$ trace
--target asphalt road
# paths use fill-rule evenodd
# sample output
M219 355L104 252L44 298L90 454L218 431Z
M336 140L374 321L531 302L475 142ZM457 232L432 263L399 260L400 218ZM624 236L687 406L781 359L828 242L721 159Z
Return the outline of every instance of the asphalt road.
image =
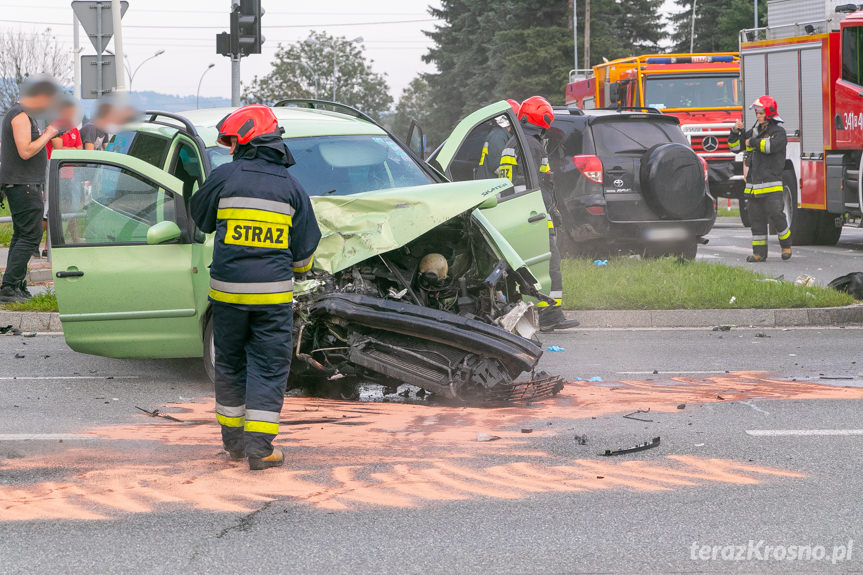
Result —
M836 246L794 246L792 260L781 261L779 242L773 234L768 239L769 254L767 263L753 264L745 262L746 256L751 254L751 231L741 225L739 218L719 218L709 236L709 244L699 246L697 260L723 263L729 265L745 266L773 277L781 276L792 281L801 275L809 275L815 278L820 285L825 285L837 277L852 272L863 271L863 229L846 225Z
M253 474L221 454L210 386L196 361L134 361L87 357L68 350L61 337L0 338L0 573L184 573L394 573L823 573L863 571L863 529L860 512L863 387L863 366L858 367L860 329L734 330L722 333L707 330L575 331L546 337L546 344L566 348L543 357L543 367L573 380L557 398L529 406L489 409L417 403L364 403L297 397L286 400L280 442L290 453L287 468ZM600 457L605 450L629 447L660 436L660 447L623 456ZM180 422L144 415L135 406L171 415ZM497 441L477 442L478 432L501 437ZM789 561L808 552L823 559Z

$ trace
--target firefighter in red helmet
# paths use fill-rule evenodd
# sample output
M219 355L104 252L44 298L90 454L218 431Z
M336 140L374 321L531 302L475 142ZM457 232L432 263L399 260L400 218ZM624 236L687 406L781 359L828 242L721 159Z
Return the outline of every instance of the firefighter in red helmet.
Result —
M579 326L578 320L566 318L562 311L563 292L560 254L557 245L555 224L559 224L559 212L556 205L553 177L550 170L544 137L554 120L554 109L546 99L540 96L534 96L525 100L518 108L517 118L524 133L534 165L528 166L526 160L522 155L515 134L510 138L502 152L498 174L502 177L506 177L515 183L525 183L526 177L525 168L536 171L539 175L542 195L547 212L551 258L549 271L551 282L550 297L554 300L553 304L538 302L541 331L551 331Z
M215 169L191 199L191 213L198 227L206 233L215 233L209 297L211 302L215 364L216 415L221 426L223 445L233 459L247 458L250 469L257 470L283 465L284 453L274 447L292 355L292 286L294 273L304 273L311 268L313 255L321 236L309 197L287 169L295 163L282 138L282 130L272 109L266 106L250 105L238 109L224 118L217 126L219 143L230 147L234 160Z
M745 131L743 122L738 120L731 131L728 141L730 149L735 152L746 151L749 155L749 168L747 173L745 193L747 197L751 224L753 254L747 257L747 262L765 262L768 255L767 241L770 223L777 232L781 248L781 259L786 260L791 259L791 232L784 210L783 177L786 155L786 132L781 125L783 121L778 114L778 107L774 98L765 95L758 98L750 107L755 110L756 124L751 130Z

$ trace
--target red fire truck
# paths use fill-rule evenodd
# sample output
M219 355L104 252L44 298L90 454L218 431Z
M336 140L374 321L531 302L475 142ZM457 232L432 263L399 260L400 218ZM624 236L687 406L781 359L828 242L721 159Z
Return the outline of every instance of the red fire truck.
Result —
M846 219L863 217L863 183L860 176L863 145L863 12L854 4L841 4L833 0L768 0L768 27L741 31L740 41L741 72L745 102L750 102L762 94L769 94L777 100L788 138L785 178L786 212L791 220L793 243L800 245L813 244L832 245L837 242ZM745 116L747 125L754 125L754 113L747 109Z
M711 194L715 197L725 197L741 199L743 190L742 155L735 155L728 147L727 140L731 127L742 115L738 53L719 53L647 55L625 58L599 64L584 78L578 78L575 71L571 72L566 92L566 104L583 109L617 107L636 108L654 108L666 114L678 117L683 130L697 153L708 162ZM745 211L741 213L745 224L747 220Z

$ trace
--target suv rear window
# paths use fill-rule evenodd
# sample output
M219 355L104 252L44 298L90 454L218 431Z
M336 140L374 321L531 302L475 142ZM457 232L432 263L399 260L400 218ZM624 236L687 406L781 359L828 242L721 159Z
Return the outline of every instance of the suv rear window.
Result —
M419 166L398 143L387 136L359 135L355 136L329 136L298 138L288 138L286 142L296 162L289 172L299 181L310 196L323 195L347 195L378 190L425 185L435 182L432 177ZM230 161L231 157L227 148L216 147L207 149L213 168Z
M665 122L651 121L646 118L596 122L592 126L595 147L598 155L608 155L632 153L640 154L645 150L659 144L672 142L689 145L688 141L678 125Z

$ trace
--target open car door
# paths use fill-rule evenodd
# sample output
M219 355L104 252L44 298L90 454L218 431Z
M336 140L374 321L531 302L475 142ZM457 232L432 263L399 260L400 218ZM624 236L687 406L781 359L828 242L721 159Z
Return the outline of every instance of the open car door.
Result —
M434 161L445 173L448 178L455 181L496 178L504 145L514 134L522 157L526 157L529 151L525 149L523 134L509 104L503 100L485 107L471 114L457 125L446 141L434 154ZM538 174L527 171L524 182L505 186L498 196L498 204L495 208L485 209L481 212L515 249L541 284L545 294L550 289L549 266L550 255L549 246L548 217L541 194Z
M49 181L49 221L56 292L61 320L68 345L77 351L115 357L193 357L202 355L201 323L197 309L193 276L198 271L193 266L194 228L187 216L182 182L164 171L134 157L109 152L57 150L51 157Z
M409 148L421 158L426 159L426 141L424 133L420 125L412 118L407 135L407 139L405 141Z

